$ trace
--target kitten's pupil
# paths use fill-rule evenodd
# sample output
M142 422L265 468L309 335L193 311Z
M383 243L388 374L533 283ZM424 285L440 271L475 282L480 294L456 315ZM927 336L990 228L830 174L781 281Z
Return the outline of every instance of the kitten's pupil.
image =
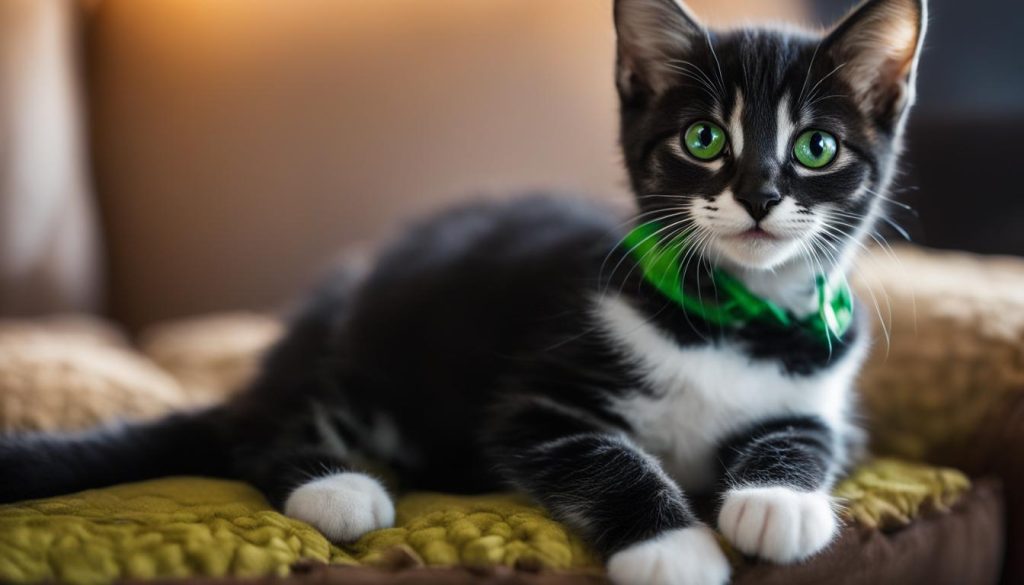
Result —
M706 148L712 144L713 138L713 133L710 127L706 124L701 127L699 134L699 138L702 146Z
M823 154L825 150L824 139L821 133L815 132L812 136L809 145L811 154L816 158L820 158Z

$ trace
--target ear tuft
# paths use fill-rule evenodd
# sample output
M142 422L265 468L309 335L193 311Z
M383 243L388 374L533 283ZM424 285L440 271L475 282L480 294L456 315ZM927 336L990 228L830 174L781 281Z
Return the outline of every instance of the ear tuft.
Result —
M647 91L654 94L659 94L669 87L674 76L673 71L679 67L671 61L681 58L706 36L705 29L696 21L684 6L675 0L615 0L614 8L618 42L618 86L624 96L630 96L639 91Z
M853 89L855 98L866 112L880 118L891 117L896 121L913 101L917 62L925 32L927 12L925 0L868 0L858 7L836 27L826 40L826 45L839 69L838 73Z

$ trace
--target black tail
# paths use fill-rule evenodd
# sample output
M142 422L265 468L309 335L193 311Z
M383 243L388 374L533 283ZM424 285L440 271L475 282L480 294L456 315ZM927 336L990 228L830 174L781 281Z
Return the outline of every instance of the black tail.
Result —
M278 505L295 482L292 475L301 471L302 458L284 432L297 412L308 413L309 401L338 391L324 367L332 362L330 338L333 325L338 322L360 273L345 268L329 277L293 320L287 334L265 356L261 373L248 389L223 405L202 411L175 414L154 422L107 427L77 434L0 435L0 503L51 496L122 483L172 475L200 475L244 480L253 483ZM322 458L314 460L314 468L322 465Z
M52 496L120 483L171 475L202 475L228 477L233 476L229 456L230 443L219 408L191 413L178 413L153 422L106 427L78 434L36 434L0 437L0 503Z

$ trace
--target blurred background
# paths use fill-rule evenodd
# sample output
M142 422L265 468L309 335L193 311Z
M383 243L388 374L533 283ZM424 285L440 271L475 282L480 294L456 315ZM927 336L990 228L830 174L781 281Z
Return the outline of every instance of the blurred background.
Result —
M0 316L80 311L104 312L133 329L164 319L219 310L275 308L299 292L337 255L379 240L416 215L457 200L547 189L581 192L626 206L629 200L616 146L616 102L613 84L614 39L609 0L0 0ZM1018 136L1024 133L1024 4L979 0L932 0L930 28L898 197L918 210L895 217L920 244L995 254L1024 254L1024 149ZM693 11L715 27L768 19L826 25L850 8L851 0L691 0Z

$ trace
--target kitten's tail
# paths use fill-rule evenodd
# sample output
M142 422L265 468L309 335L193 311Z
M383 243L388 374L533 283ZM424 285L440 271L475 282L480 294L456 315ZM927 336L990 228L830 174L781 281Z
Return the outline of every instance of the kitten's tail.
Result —
M75 434L35 434L0 437L0 503L46 497L125 482L137 481L170 475L202 475L224 477L232 477L229 454L230 439L220 407L191 413L178 413L153 422L112 426Z
M304 408L303 391L321 384L317 358L328 350L332 324L336 322L360 273L350 269L344 269L329 279L293 321L288 333L265 357L262 372L249 388L224 405L189 413L178 413L153 422L104 427L82 433L38 434L0 436L0 503L46 497L116 484L173 475L197 475L236 479L251 479L243 455L273 442L277 420L288 420L295 409Z

